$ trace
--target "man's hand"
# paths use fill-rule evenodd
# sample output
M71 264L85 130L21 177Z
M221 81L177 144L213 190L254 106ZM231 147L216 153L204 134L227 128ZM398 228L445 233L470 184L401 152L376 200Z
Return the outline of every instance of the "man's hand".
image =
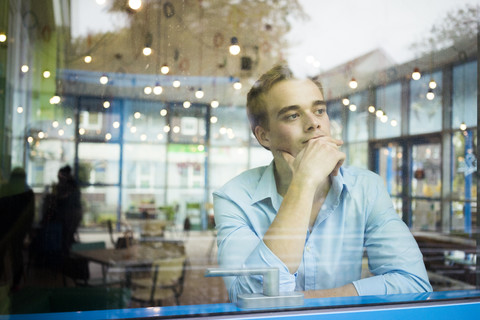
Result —
M296 176L303 181L305 179L314 184L318 184L331 174L335 176L338 172L346 157L345 153L341 152L339 148L344 142L330 137L325 136L309 140L306 144L305 148L300 151L296 157L287 152L279 150L273 153L276 160L277 169L281 175L289 174L293 177Z

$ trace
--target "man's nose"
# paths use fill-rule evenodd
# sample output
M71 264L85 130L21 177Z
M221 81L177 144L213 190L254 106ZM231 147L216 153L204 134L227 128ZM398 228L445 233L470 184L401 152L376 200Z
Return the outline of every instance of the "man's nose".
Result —
M320 121L317 116L316 116L313 114L307 114L304 118L305 122L304 125L305 131L308 131L320 128Z

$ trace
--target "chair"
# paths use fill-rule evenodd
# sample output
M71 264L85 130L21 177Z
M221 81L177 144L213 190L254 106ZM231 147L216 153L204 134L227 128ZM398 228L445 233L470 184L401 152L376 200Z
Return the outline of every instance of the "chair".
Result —
M155 304L162 305L162 301L167 299L174 298L177 305L179 305L179 298L183 291L183 287L187 260L185 255L179 257L162 259L155 261L152 265L150 276L137 278L132 275L131 286L132 284L132 301L138 302L144 307L146 303L151 306Z

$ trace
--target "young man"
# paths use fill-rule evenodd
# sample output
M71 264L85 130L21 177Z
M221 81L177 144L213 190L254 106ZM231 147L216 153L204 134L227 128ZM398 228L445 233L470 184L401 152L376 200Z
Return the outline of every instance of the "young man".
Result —
M218 231L219 263L221 268L248 268L277 267L280 271L280 291L304 291L305 297L319 297L369 295L432 291L419 248L409 230L397 215L381 178L370 171L341 167L346 155L339 149L343 142L330 136L330 124L321 86L310 80L296 79L286 65L279 65L267 72L254 85L247 96L247 110L252 130L260 144L272 152L274 159L270 165L246 171L229 182L214 194L214 212ZM262 280L260 276L224 278L232 303L240 293L262 292ZM365 247L372 277L361 279L362 259Z

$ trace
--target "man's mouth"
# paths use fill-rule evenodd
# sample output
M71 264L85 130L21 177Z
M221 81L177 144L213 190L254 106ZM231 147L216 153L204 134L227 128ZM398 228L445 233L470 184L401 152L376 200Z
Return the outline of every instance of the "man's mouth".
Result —
M305 144L309 142L311 140L317 139L322 137L325 135L318 135L320 136L315 136L308 139L303 142Z

